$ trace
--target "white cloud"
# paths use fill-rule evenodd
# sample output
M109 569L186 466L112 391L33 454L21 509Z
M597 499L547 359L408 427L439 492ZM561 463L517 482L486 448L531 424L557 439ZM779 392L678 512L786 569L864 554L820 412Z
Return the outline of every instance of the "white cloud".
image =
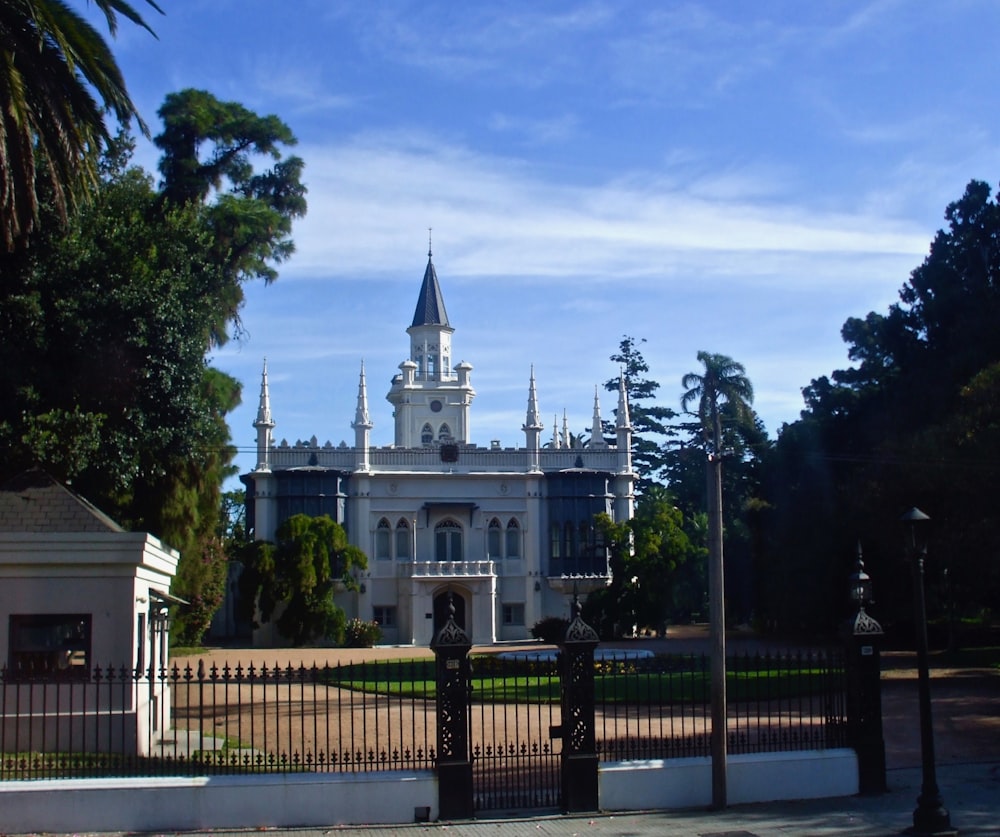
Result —
M323 277L333 272L347 280L412 268L415 250L431 225L438 252L446 253L451 277L484 276L530 277L536 281L606 281L610 279L689 279L692 274L766 276L774 283L783 272L795 282L799 256L878 261L895 255L912 259L926 249L927 231L911 223L861 211L856 215L818 211L800 200L769 195L763 203L753 200L767 176L750 168L709 177L680 170L622 175L607 184L569 185L547 180L544 173L516 160L480 154L428 138L377 137L368 135L342 145L306 147L299 151L308 161L310 213L295 229L299 253L287 273ZM826 275L822 267L809 271L818 278Z

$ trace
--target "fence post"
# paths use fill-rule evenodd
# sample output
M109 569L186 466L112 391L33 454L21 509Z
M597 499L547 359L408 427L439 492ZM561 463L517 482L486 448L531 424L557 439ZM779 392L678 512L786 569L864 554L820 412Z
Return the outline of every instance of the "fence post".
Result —
M581 618L579 600L575 595L572 607L572 618L561 644L561 700L562 732L561 774L563 810L568 813L599 810L598 773L598 760L595 731L594 652L599 640L597 632Z
M474 814L472 775L469 737L471 673L468 657L471 641L463 629L454 621L455 610L453 602L449 602L449 619L432 639L431 646L436 658L436 702L437 752L436 767L439 789L439 818L447 820L472 818Z
M871 579L865 572L859 544L856 572L851 575L851 595L858 607L856 615L848 621L846 628L845 670L847 679L846 700L848 743L856 750L859 768L859 791L863 794L883 793L887 790L885 748L883 733L880 670L880 647L884 631L879 623L865 611L865 605L871 598Z

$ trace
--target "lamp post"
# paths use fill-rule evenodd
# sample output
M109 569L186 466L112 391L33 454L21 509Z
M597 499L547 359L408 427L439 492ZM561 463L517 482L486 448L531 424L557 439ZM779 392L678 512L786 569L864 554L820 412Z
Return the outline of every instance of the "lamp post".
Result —
M957 833L951 826L949 812L944 806L936 778L928 663L928 648L924 584L924 564L927 553L927 541L924 532L926 522L931 519L926 514L914 507L904 514L901 519L904 527L906 552L911 564L913 579L915 624L917 652L922 768L922 786L913 815L913 833L920 835L944 835Z

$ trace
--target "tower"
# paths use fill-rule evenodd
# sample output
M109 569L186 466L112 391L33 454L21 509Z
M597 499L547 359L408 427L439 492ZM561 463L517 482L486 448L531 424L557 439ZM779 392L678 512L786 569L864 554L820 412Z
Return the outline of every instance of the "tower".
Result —
M410 357L400 365L400 373L394 377L387 399L394 407L395 427L395 446L404 448L429 447L445 443L470 444L470 408L475 392L470 382L471 364L461 362L452 367L452 353L451 338L454 331L449 322L430 249L412 323L407 330L410 340Z

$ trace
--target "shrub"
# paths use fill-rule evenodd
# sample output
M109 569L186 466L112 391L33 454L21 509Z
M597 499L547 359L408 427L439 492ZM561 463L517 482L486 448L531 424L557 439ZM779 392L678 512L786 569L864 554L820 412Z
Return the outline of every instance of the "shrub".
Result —
M569 624L568 620L562 617L550 616L539 621L531 628L531 635L535 638L543 642L550 644L557 644L563 640L565 636L566 630Z
M376 621L368 622L355 618L348 621L345 633L345 646L355 648L365 648L374 646L382 637L382 630Z

